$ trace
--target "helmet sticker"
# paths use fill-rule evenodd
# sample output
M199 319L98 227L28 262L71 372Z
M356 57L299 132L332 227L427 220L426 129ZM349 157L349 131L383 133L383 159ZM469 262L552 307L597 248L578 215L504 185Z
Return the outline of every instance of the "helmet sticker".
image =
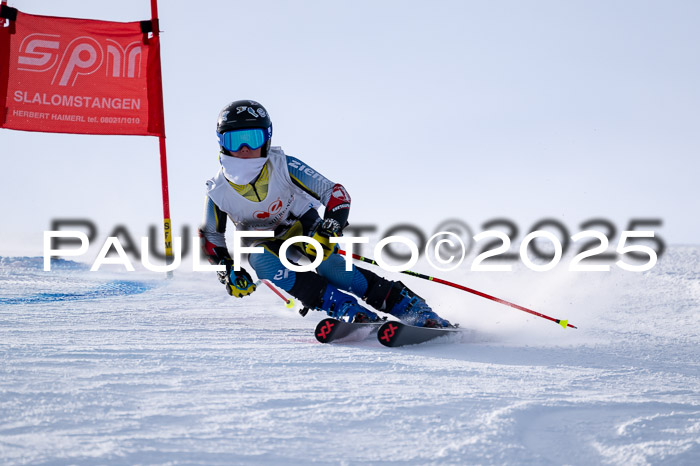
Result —
M261 111L255 112L257 111L253 108L248 106L238 106L240 107L236 107L237 114L240 114L247 111L247 112L255 118L258 118L258 113ZM260 116L264 117L265 112L266 111L262 110L262 114Z

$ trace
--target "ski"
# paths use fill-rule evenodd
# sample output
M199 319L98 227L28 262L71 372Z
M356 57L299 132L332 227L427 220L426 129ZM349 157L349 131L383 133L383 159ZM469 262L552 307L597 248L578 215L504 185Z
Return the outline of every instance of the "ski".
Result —
M371 332L376 330L382 325L383 321L371 323L352 323L339 320L332 318L325 318L318 323L315 330L315 336L318 341L322 343L328 343L352 336L359 336L364 337L368 336Z
M441 328L418 327L409 325L396 321L387 321L378 329L377 338L381 344L388 347L394 347L418 344L459 331L457 327Z

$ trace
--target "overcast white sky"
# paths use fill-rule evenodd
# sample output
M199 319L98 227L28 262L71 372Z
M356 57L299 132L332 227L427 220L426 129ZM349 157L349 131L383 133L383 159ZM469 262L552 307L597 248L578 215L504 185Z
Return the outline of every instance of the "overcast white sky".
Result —
M162 54L172 217L176 235L184 224L196 227L202 215L205 180L217 171L216 115L228 101L251 97L266 106L275 124L274 143L348 188L353 200L351 224L376 223L381 230L402 222L416 223L429 234L445 218L461 218L477 233L484 222L499 216L515 220L523 235L540 218L557 218L575 234L583 221L596 217L608 218L623 230L631 218L660 218L665 224L657 232L669 243L699 243L700 109L700 2L593 1L476 2L472 1L268 1L264 2L224 1L192 2L161 0ZM77 136L0 130L0 255L41 255L41 236L54 218L90 218L103 238L117 225L126 224L136 237L162 221L157 139L149 137ZM10 5L28 13L124 21L150 18L149 0L109 2L11 0Z

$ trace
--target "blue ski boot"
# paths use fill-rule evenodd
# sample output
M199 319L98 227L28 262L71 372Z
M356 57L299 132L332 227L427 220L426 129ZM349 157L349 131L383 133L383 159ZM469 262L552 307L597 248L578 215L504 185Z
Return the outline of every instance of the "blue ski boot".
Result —
M375 313L359 305L355 298L339 290L330 284L328 284L325 289L320 302L314 306L316 309L325 311L331 317L348 322L357 323L363 323L379 321L380 319Z
M386 312L391 314L407 324L422 327L442 328L447 327L454 327L449 321L438 316L425 301L424 299L414 293L400 282L394 282L392 288L386 301Z

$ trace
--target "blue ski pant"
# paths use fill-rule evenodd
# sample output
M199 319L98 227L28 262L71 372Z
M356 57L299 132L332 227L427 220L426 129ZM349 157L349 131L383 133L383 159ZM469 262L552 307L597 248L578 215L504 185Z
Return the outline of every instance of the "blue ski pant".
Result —
M282 263L277 253L279 245L272 242L267 242L260 245L265 249L263 253L250 254L247 259L259 279L266 279L285 291L289 292L296 282L297 272L286 268ZM330 284L341 290L349 292L361 298L366 294L368 287L368 282L364 274L353 264L351 271L346 271L345 257L337 253L333 253L316 268L316 273L326 278ZM304 254L299 249L293 246L288 249L288 258L293 255L297 258ZM314 273L312 272L299 272L303 273Z

